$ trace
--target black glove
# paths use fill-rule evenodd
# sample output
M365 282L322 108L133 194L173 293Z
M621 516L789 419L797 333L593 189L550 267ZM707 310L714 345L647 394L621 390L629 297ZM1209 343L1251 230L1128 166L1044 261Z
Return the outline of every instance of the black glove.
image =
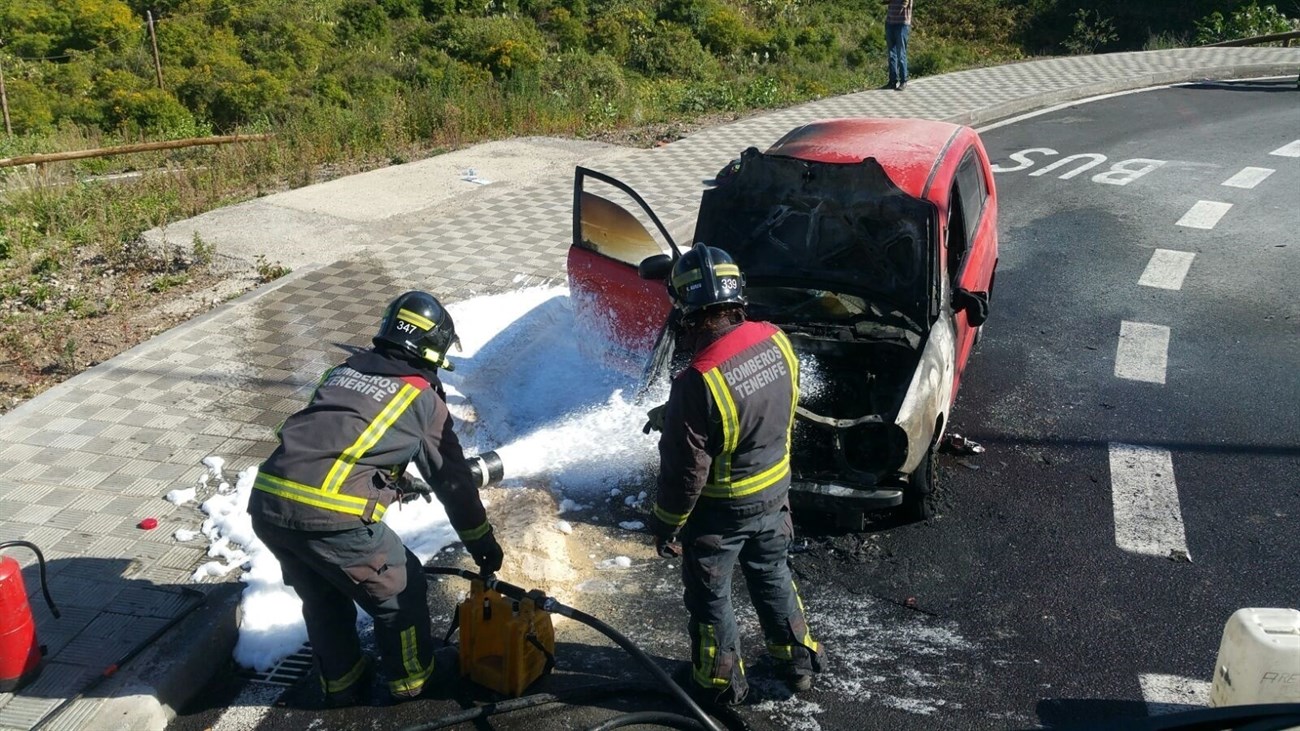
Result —
M647 411L647 421L643 428L643 433L648 435L652 431L662 432L667 405L666 403L653 407Z
M396 481L393 486L399 493L399 501L404 504L421 497L427 502L432 503L432 488L421 480L416 480L404 473Z
M464 541L466 548L479 568L482 575L487 576L499 571L503 563L503 551L495 538L493 530L489 528L486 534L476 539Z
M678 539L679 527L670 525L661 520L657 516L652 514L648 519L650 532L654 535L654 543L657 555L662 558L673 558L682 556L682 547Z
M667 538L656 536L655 541L655 546L657 555L662 558L676 558L682 556L682 545L677 541L676 536Z

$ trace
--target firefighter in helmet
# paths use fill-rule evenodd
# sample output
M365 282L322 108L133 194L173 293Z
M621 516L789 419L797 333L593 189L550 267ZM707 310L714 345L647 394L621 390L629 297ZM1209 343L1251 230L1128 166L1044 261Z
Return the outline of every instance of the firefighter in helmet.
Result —
M280 562L285 582L302 598L304 619L321 677L326 707L339 707L360 702L370 668L355 631L355 602L373 617L383 670L393 701L416 698L428 687L457 675L455 648L435 653L422 563L381 520L393 502L434 494L444 506L451 523L482 572L498 571L503 558L455 432L437 369L452 369L447 350L460 344L450 315L432 294L414 290L395 298L385 311L372 349L357 353L323 375L307 407L289 417L278 430L280 444L260 468L248 506L254 531ZM410 480L404 473L412 461L427 485Z
M729 255L720 249L698 243L673 266L668 289L682 320L678 344L693 360L673 379L668 403L651 410L645 430L660 429L660 474L650 524L660 556L680 556L692 649L692 680L706 699L726 704L741 703L748 689L739 649L738 629L731 603L732 573L739 561L771 655L783 679L794 692L810 689L812 675L820 669L820 646L811 635L787 560L793 533L789 503L791 433L798 396L798 362L785 333L769 323L745 321L742 273Z

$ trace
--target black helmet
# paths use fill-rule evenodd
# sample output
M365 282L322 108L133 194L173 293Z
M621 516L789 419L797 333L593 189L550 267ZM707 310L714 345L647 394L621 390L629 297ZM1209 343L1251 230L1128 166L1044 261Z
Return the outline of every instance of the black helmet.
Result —
M692 249L679 258L673 268L669 288L671 296L684 315L690 315L703 309L726 304L745 305L743 293L744 278L731 256L721 249L696 242Z
M390 303L381 321L378 334L373 338L375 345L381 347L394 347L432 363L436 367L453 370L453 365L446 357L448 351L453 345L460 350L460 340L456 334L451 316L435 297L423 291L410 291L399 296Z

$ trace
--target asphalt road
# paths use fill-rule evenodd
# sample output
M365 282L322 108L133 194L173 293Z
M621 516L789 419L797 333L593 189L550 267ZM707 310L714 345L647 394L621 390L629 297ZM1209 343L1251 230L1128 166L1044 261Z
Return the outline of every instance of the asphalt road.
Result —
M990 320L967 372L951 428L986 445L986 454L942 457L943 511L930 523L898 526L883 518L865 534L819 535L815 529L793 561L816 632L830 649L831 669L808 695L790 699L757 663L751 670L755 698L742 714L753 729L987 729L1061 727L1081 722L1142 717L1166 704L1202 704L1225 620L1241 606L1299 607L1300 503L1300 306L1297 302L1300 158L1269 154L1300 138L1300 95L1291 81L1160 89L1074 106L984 132L992 162L1015 169L997 175L1001 209L1001 260ZM233 675L175 721L173 729L397 728L422 723L462 706L470 699L424 700L389 710L302 711L313 693L309 683L289 692L266 714L250 707L238 723L229 707L256 703L245 681ZM675 571L661 563L637 569L637 591L612 598L601 615L665 661L687 656ZM549 689L638 674L608 643L570 634ZM501 717L477 728L582 728L610 715L610 709L654 706L653 695L624 695L587 708L559 706ZM1177 225L1201 201L1232 205L1209 229ZM1147 460L1151 504L1131 506L1132 454ZM1119 161L1122 169L1154 168L1123 186L1094 181ZM1248 166L1273 171L1249 189L1221 184ZM1033 174L1059 159L1084 152L1107 158L1086 172L1069 173L1094 158L1080 158L1038 176ZM753 657L759 656L757 625L743 598L738 601ZM1150 265L1156 260L1188 262L1185 277ZM1135 361L1119 345L1121 331L1129 334ZM1167 288L1140 285L1145 273Z

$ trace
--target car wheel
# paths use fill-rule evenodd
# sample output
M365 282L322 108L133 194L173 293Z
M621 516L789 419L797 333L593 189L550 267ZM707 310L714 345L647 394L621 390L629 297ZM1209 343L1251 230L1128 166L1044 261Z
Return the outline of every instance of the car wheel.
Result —
M938 466L936 446L932 445L910 477L903 491L903 500L900 509L903 518L909 522L917 522L931 519L937 512L937 494L936 490Z

